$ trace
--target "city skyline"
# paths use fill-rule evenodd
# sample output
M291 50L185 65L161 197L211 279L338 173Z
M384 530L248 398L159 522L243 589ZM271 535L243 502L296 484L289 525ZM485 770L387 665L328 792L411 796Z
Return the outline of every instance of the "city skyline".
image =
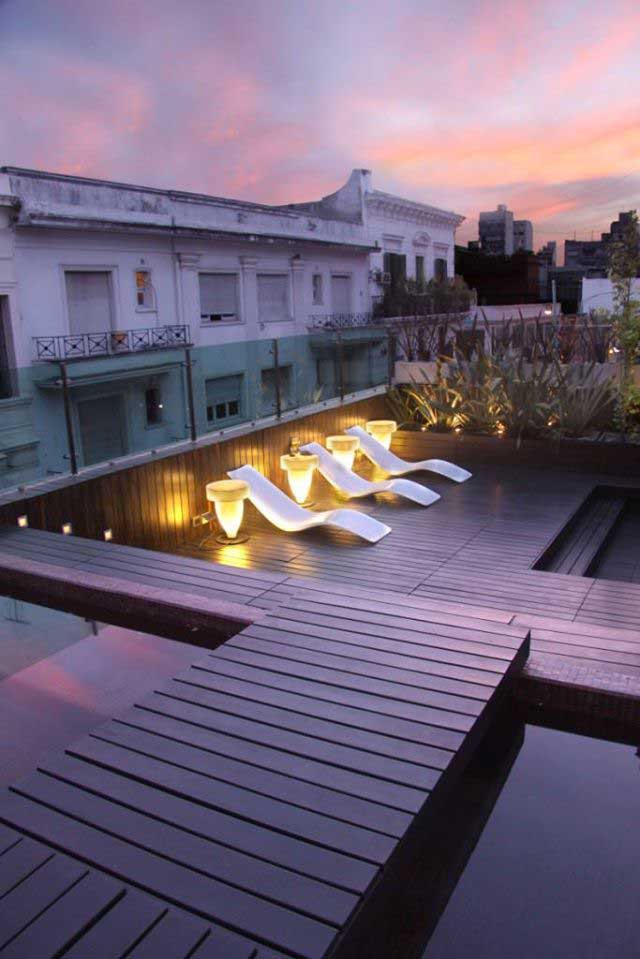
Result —
M0 163L273 203L311 200L339 188L353 167L371 168L375 187L453 210L468 218L457 234L462 244L477 236L478 213L504 202L517 218L533 221L535 249L554 239L561 254L564 238L598 238L620 211L635 207L640 196L640 128L636 110L640 85L633 61L640 28L640 9L626 0L616 0L606 6L586 1L564 11L549 3L455 2L445 10L432 3L399 2L392 13L378 0L344 7L332 0L322 4L295 4L286 0L226 3L189 0L177 11L167 2L88 4L81 9L67 0L53 4L38 0L0 0Z

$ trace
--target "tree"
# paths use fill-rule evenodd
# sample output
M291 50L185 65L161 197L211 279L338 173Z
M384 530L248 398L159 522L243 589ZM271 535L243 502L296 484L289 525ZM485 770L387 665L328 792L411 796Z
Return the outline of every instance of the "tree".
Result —
M640 358L640 301L634 298L634 279L640 275L640 231L637 214L633 211L623 229L620 239L612 243L609 256L609 273L613 286L614 312L612 317L616 339L621 353L620 376L620 389L618 407L618 419L621 430L626 433L633 419L640 421L640 388L634 384L633 367Z

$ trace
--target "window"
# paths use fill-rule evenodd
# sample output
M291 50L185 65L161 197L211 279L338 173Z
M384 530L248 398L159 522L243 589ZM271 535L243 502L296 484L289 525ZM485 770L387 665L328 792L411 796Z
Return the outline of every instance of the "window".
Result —
M136 270L135 274L136 292L136 308L142 310L154 310L154 301L153 288L151 282L151 275L150 271L144 270Z
M313 305L323 305L323 279L322 274L317 273L312 275L312 283Z
M163 404L161 398L161 390L157 387L150 387L145 392L145 398L146 420L147 426L154 426L162 423L163 415Z
M277 379L276 370L272 368L262 370L261 377L261 412L265 415L271 415L277 412L277 383L279 384L280 394L280 409L285 410L293 407L292 381L293 383L292 366L279 366Z
M332 275L331 284L332 312L336 314L349 314L351 311L351 277L348 275Z
M394 292L402 288L407 275L406 266L406 255L394 253L384 253L383 268L384 273L389 274L391 291Z
M418 255L415 258L415 278L418 285L421 286L424 284L425 275L424 270L424 256Z
M267 274L257 275L258 317L260 323L267 323L281 321L286 321L290 319L289 299L289 277L286 273L281 275Z
M112 329L112 300L111 273L107 271L65 271L65 278L69 323L69 333L74 334L103 333Z
M439 283L447 280L448 273L447 266L447 259L440 257L434 260L434 277Z
M240 420L242 413L242 374L205 380L206 409L207 423L209 427L217 427L222 428Z
M238 304L238 287L236 274L210 273L199 273L200 301L200 315L202 321L209 323L237 321L239 317Z

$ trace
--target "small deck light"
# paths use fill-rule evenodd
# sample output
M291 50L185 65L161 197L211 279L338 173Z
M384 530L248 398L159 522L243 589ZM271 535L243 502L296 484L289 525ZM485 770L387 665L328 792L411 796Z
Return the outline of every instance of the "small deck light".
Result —
M301 505L310 505L309 496L314 473L318 465L318 456L314 454L308 455L295 454L297 455L286 454L280 457L281 468L286 472L290 488L297 503Z
M347 435L334 435L326 437L326 448L331 451L334 458L348 469L352 470L356 452L360 445L359 437Z
M108 542L113 540L113 532L111 528L109 528L104 530L103 534L104 540Z
M62 533L65 535L72 535L73 531L73 528L71 523L69 522L65 522L62 526Z
M221 480L207 484L206 489L207 500L214 503L215 514L224 532L216 537L217 541L224 545L228 545L244 542L249 538L245 535L238 535L244 512L244 500L249 496L249 487L246 482L239 480Z
M365 427L366 431L383 445L386 449L390 449L392 435L397 429L397 425L396 421L388 420L373 420L366 422Z
M17 518L17 523L18 527L23 528L27 528L29 524L28 522L28 518L26 515L22 515Z

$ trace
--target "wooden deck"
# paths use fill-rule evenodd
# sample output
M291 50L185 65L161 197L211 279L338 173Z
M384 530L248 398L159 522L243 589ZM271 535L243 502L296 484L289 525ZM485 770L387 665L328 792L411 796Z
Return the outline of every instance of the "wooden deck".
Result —
M0 821L34 840L41 856L61 852L75 876L96 875L91 881L115 903L124 885L200 918L199 933L214 938L224 929L256 946L258 958L280 954L308 959L349 955L351 931L366 914L369 895L376 890L376 903L417 828L423 829L471 756L528 652L528 629L503 623L503 615L478 620L443 608L384 606L373 600L337 605L330 593L291 598L133 708L40 764L36 773L14 786L0 806ZM242 956L234 938L233 949L210 949L211 956ZM80 931L67 916L64 932L74 942ZM15 953L23 956L68 955L53 951ZM18 880L10 859L7 873L14 885ZM25 923L41 921L25 907Z
M355 959L363 928L392 896L409 849L438 820L443 804L527 657L531 635L530 692L552 682L572 691L595 682L618 702L640 704L640 586L540 571L530 568L599 479L572 474L486 469L460 487L429 477L428 484L442 492L442 499L428 510L382 497L358 505L391 525L394 532L373 547L332 531L286 536L268 529L252 510L248 514L249 543L202 552L192 546L175 555L31 530L8 529L0 534L0 552L77 573L122 578L146 587L241 604L265 611L264 615L156 692L57 755L50 756L0 803L0 820L28 841L60 857L124 904L131 894L195 923L202 940L189 955L242 956L248 942L252 958ZM108 919L114 906L106 905L72 933L73 948ZM42 920L26 910L25 934ZM75 955L68 944L49 955ZM216 935L236 937L218 947Z

